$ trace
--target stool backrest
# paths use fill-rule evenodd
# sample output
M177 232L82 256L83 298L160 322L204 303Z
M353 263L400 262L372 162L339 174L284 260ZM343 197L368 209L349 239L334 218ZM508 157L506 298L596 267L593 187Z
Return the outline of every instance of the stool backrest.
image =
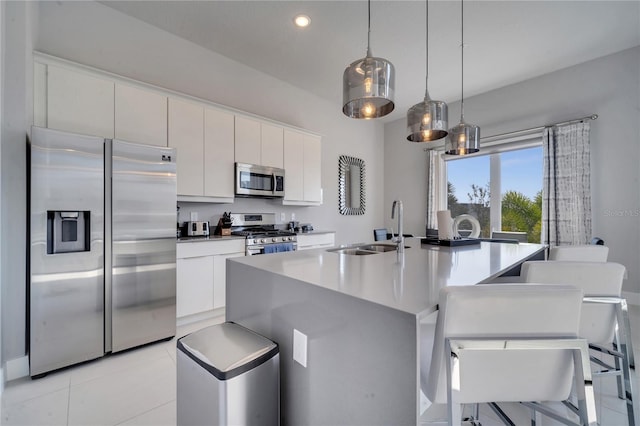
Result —
M497 284L447 287L440 291L439 306L431 364L427 383L421 383L428 398L434 403L445 403L447 399L446 364L448 360L446 338L480 338L503 339L577 337L583 292L576 287L559 285ZM460 362L460 378L462 383L459 396L460 403L499 401L560 401L567 398L571 389L573 373L573 362L571 354L560 350L536 350L508 351L498 346L495 350L480 351Z
M608 258L609 247L602 245L570 245L566 246L560 246L549 248L549 260L568 261L581 261L606 262Z
M556 283L572 285L582 289L586 297L620 297L626 268L621 264L609 262L552 261L530 261L523 264L521 270L521 277L525 283ZM603 304L585 303L583 307L579 337L585 338L591 343L612 343L616 323L615 308L614 304Z

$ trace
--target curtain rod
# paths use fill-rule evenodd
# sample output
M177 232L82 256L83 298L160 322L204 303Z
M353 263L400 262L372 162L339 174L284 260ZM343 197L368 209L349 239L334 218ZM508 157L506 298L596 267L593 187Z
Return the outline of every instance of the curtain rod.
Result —
M535 131L540 131L548 127L552 127L561 125L577 123L578 122L582 122L586 120L595 120L599 117L596 113L591 115L580 118L546 125L533 128L504 133L485 137L486 138L481 138L481 142L490 139L497 138L495 139L511 136L515 136L519 134L527 133Z
M548 127L552 127L561 125L577 123L578 122L582 122L586 120L596 120L599 116L596 114L592 114L584 117L575 119L546 125L527 129L514 131L485 137L481 137L481 143L488 143L501 139L508 137L516 137L520 135L526 135L533 132L537 131L541 131ZM438 147L430 148L425 148L422 150L426 152L435 149L442 149L443 145Z

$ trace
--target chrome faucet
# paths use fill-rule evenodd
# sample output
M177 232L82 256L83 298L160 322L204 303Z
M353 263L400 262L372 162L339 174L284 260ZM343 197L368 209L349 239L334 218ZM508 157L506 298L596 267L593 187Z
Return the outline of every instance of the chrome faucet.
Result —
M395 215L395 209L398 204L398 235L391 240L397 244L397 251L402 254L404 251L403 222L403 206L402 201L398 200L394 200L392 206L391 218L393 219Z

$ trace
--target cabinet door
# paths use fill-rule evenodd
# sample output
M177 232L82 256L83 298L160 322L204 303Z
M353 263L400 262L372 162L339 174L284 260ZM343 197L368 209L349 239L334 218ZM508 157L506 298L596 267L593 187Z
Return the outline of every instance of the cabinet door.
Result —
M234 114L212 109L205 109L204 138L204 195L209 196L234 198Z
M333 247L335 244L335 233L325 233L323 234L309 234L305 235L299 234L297 238L298 250L305 250L324 247Z
M114 83L109 81L54 66L48 64L47 75L47 127L54 129L107 138L114 138Z
M261 160L261 131L260 122L243 116L236 115L235 120L235 161L238 162L252 164L260 164Z
M285 184L285 200L303 201L304 197L304 135L300 132L284 129L284 152Z
M204 108L197 104L176 99L170 98L168 120L169 147L177 148L177 195L203 196L204 190L204 162L203 158L204 132Z
M303 180L304 190L304 200L312 202L321 202L321 142L320 137L309 135L305 135L304 140L304 176Z
M167 97L148 91L120 84L115 84L115 138L131 142L167 147Z
M261 165L279 168L283 168L283 127L261 122Z
M246 256L244 252L240 252L236 253L233 253L214 256L214 275L213 307L215 309L226 306L226 260L229 258Z
M192 257L191 258L177 259L177 286L176 291L177 295L176 316L181 317L207 311L213 309L214 291L214 256Z

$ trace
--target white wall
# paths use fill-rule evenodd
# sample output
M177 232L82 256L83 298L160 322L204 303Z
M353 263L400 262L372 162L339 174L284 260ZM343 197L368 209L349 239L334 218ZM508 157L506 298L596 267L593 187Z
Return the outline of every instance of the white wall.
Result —
M628 278L624 284L624 291L640 293L640 84L640 47L631 49L470 98L465 100L465 121L481 126L482 135L489 136L517 130L531 128L598 113L599 118L591 123L592 193L593 235L603 238L610 249L610 260L624 264L628 270ZM404 122L400 120L386 125L385 132L385 206L399 192L414 194L416 205L427 205L424 182L426 155L419 158L412 148L399 143L405 137ZM449 126L459 122L459 102L449 105ZM425 230L424 209L419 216L411 218L412 227ZM401 178L392 172L412 168L412 176L421 175L418 180Z
M0 239L1 262L2 344L2 365L6 366L8 360L22 356L25 352L26 260L26 222L27 218L26 161L26 131L32 119L31 109L32 52L32 27L31 16L34 5L28 2L4 2L3 31L2 113L0 155L1 165L0 192L2 201L1 206Z
M381 123L348 119L341 112L341 105L330 103L311 94L120 13L106 6L92 2L8 2L5 7L12 10L5 18L7 41L11 40L12 61L5 62L17 71L2 76L5 87L5 112L17 110L15 119L6 114L2 129L2 266L3 362L25 354L26 258L25 249L26 213L26 153L25 136L32 119L32 50L39 51L283 122L322 134L322 184L324 191L324 204L319 207L294 208L278 206L261 200L242 200L235 204L202 206L203 211L214 215L226 211L275 211L296 212L297 220L313 224L316 229L335 230L337 243L372 240L372 229L382 224L383 178L383 127ZM363 158L367 168L367 210L364 216L342 216L338 213L337 194L338 157L342 154ZM341 70L336 70L336 84L341 85ZM36 33L32 44L29 32L32 28Z
M0 75L4 75L4 39L4 27L3 20L5 7L4 2L0 4ZM2 396L5 380L4 375L4 364L2 361L2 321L2 288L0 285L0 399ZM2 158L2 132L1 132L3 120L2 118L4 98L3 93L2 83L0 80L0 165ZM2 225L2 197L0 197L0 230ZM2 271L2 263L0 260L0 281L1 283ZM0 189L2 186L2 177L0 172ZM0 259L2 259L2 248L0 244Z
M391 207L393 200L398 199L402 200L404 208L404 233L419 236L424 236L426 231L426 224L427 156L425 149L426 144L409 142L406 138L406 119L401 119L385 125L385 146L384 150L385 160L385 174L384 191L385 195L384 210L385 226L397 233L397 219L391 220Z

